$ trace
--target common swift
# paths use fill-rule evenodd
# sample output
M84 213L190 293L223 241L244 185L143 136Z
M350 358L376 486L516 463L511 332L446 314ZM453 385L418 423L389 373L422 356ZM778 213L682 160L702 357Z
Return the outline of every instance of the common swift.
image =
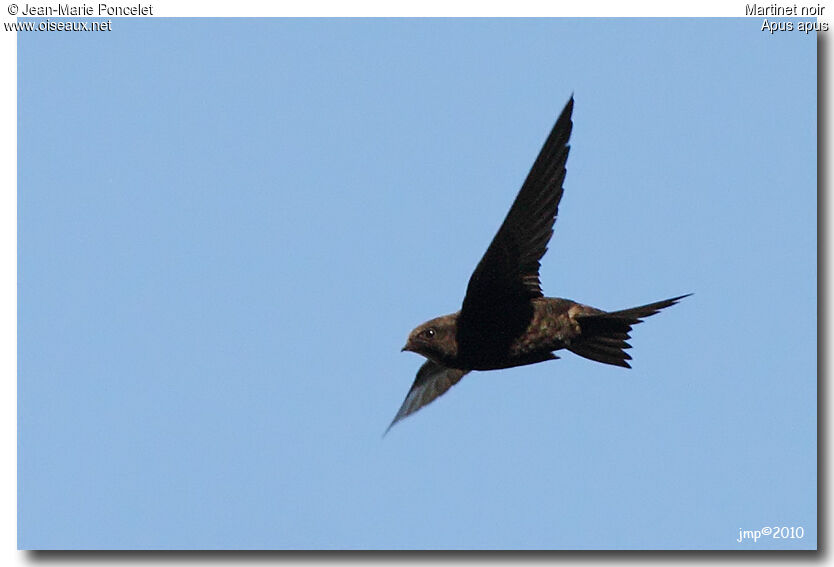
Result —
M420 409L444 393L469 372L503 369L557 359L553 352L566 349L582 357L602 363L629 368L628 340L633 325L688 296L684 295L634 308L608 312L566 299L543 297L539 276L540 261L547 249L563 192L572 123L573 99L572 95L551 131L500 228L471 276L461 308L458 312L431 319L412 330L402 350L414 352L426 358L401 407L386 432L398 421Z

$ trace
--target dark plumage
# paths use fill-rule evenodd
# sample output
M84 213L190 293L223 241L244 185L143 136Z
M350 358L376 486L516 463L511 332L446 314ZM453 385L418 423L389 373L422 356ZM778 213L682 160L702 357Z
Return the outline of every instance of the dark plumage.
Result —
M437 398L472 370L495 370L556 359L554 351L565 349L590 360L628 368L631 357L625 352L633 325L682 299L685 295L630 309L608 312L564 299L543 297L539 278L540 261L547 249L562 195L572 126L571 118L574 101L571 97L555 124L505 219L470 279L461 310L423 323L412 331L403 350L415 352L429 359L421 367L403 404L389 427Z

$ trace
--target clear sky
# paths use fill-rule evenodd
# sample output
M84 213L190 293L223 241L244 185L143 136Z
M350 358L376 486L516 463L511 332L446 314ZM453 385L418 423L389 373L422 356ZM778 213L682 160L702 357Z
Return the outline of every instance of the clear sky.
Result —
M19 33L19 546L23 548L717 548L726 549L815 548L816 531L816 38L801 32L768 34L755 19L499 20L115 20L111 33ZM423 359L399 350L414 325L459 308L470 275L503 218L546 135L572 92L577 100L564 198L541 276L545 293L613 310L691 292L696 294L634 329L633 370L609 367L564 353L558 362L469 375L439 400L382 435L408 390ZM739 530L801 526L804 538L737 542Z

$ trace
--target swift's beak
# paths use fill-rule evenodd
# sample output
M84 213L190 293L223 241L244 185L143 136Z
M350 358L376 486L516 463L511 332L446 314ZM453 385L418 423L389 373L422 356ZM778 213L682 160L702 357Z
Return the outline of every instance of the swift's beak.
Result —
M407 342L403 348L402 346L401 352L408 351L410 350L409 346L409 342Z

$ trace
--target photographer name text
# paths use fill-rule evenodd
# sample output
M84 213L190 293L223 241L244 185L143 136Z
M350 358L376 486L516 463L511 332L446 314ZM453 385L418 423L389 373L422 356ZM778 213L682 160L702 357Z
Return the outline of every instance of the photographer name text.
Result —
M90 17L103 16L153 16L153 5L136 4L128 6L112 5L103 3L95 4L85 4L75 5L66 3L54 5L35 5L25 4L23 8L18 15L23 17L44 16L86 16Z

